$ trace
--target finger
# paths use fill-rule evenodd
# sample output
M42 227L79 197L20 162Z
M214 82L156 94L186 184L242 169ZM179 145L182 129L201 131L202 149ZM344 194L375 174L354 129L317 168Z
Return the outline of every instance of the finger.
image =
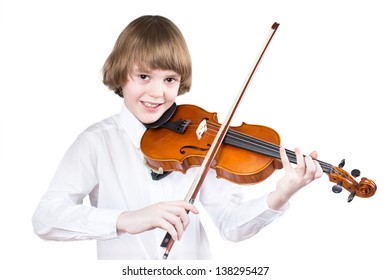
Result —
M190 221L188 214L191 210L191 213L198 214L199 212L197 208L192 204L184 201L180 201L179 203L179 207L176 210L175 214L179 216L183 224L184 228L185 229L188 225Z
M166 230L171 234L172 238L174 237L180 240L183 233L185 229L188 225L190 221L188 216L188 212L190 211L195 214L199 213L198 209L192 204L185 201L182 200L178 201L163 202L158 204L161 212L161 219L165 221L159 221L157 226L162 228Z
M305 172L305 166L306 166L304 158L300 148L295 148L295 151L297 163L297 170L301 172Z
M316 166L313 160L310 156L306 156L304 159L306 167L306 169L305 174L307 178L313 179L316 171Z
M317 151L314 151L310 153L310 155L313 159L317 159L318 158L318 154Z
M179 219L184 228L186 228L189 223L190 219L189 218L188 213L186 209L182 207L174 205L175 206L170 206L167 210L168 213L171 214ZM175 222L174 219L173 222Z
M314 160L314 163L316 167L316 171L314 176L316 179L321 177L323 174L324 173L322 168L318 161L316 160Z
M199 213L199 212L196 207L192 204L184 201L170 201L172 202L161 203L160 206L161 210L165 211L166 213L165 218L167 219L176 227L179 234L187 227L190 221L188 214L189 210L190 211L195 214ZM173 215L168 215L171 214Z
M170 212L174 213L177 215L183 215L183 213L186 213L190 212L194 214L198 214L199 212L199 210L192 204L188 202L181 200L179 201L172 201L165 204L172 206L170 207L173 207L169 209L171 209Z
M156 226L166 231L170 234L173 239L173 240L177 241L178 239L178 234L175 227L169 222L167 220L161 219L157 225Z
M175 231L177 235L177 239L180 240L182 235L184 231L184 227L182 221L180 217L170 213L166 213L163 218L174 227Z
M191 203L184 201L178 201L179 205L180 206L187 210L188 211L193 212L191 213L197 214L199 213L198 209Z
M184 227L185 230L188 225L190 221L187 211L183 209L181 209L181 210L178 215L178 216L180 219Z
M292 167L291 166L289 159L288 159L286 151L284 147L280 146L280 149L279 149L281 161L284 169L288 169Z

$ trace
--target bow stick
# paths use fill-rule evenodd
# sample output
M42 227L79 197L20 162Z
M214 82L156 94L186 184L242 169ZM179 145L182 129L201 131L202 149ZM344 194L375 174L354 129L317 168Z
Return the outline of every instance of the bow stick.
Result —
M259 53L258 57L252 69L249 74L243 87L237 96L235 101L228 114L224 122L220 127L216 136L213 141L211 146L203 161L191 186L184 200L192 204L194 203L196 197L207 174L223 140L229 128L232 118L238 107L243 97L246 90L256 71L279 25L280 24L275 22L272 26L268 36L265 41L263 48ZM174 240L168 232L161 243L161 247L166 247L166 250L163 256L163 259L167 259L170 252L174 244ZM187 209L187 213L189 212Z

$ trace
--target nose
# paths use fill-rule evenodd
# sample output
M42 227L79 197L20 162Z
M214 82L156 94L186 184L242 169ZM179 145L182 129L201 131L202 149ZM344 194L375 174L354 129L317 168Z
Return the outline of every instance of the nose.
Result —
M152 82L148 91L148 95L152 97L157 98L164 96L164 86L162 82L158 81L154 81L153 84Z

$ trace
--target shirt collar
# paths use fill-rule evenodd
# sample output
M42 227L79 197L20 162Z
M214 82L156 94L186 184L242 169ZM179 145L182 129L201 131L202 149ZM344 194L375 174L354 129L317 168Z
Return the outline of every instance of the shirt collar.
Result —
M145 126L129 111L125 105L124 103L123 105L121 111L119 115L119 121L126 133L129 137L133 144L136 148L140 148L140 141L143 135L146 130Z

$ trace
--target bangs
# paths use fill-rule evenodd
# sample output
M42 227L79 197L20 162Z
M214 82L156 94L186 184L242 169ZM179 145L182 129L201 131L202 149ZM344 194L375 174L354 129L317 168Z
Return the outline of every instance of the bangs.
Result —
M181 38L173 34L162 28L164 26L158 25L160 26L152 26L148 29L143 31L135 41L139 41L137 43L133 43L133 49L129 52L130 56L129 61L133 64L137 64L140 69L147 70L153 69L172 70L176 72L182 76L186 76L190 70L191 64L186 46L186 44L182 42Z

